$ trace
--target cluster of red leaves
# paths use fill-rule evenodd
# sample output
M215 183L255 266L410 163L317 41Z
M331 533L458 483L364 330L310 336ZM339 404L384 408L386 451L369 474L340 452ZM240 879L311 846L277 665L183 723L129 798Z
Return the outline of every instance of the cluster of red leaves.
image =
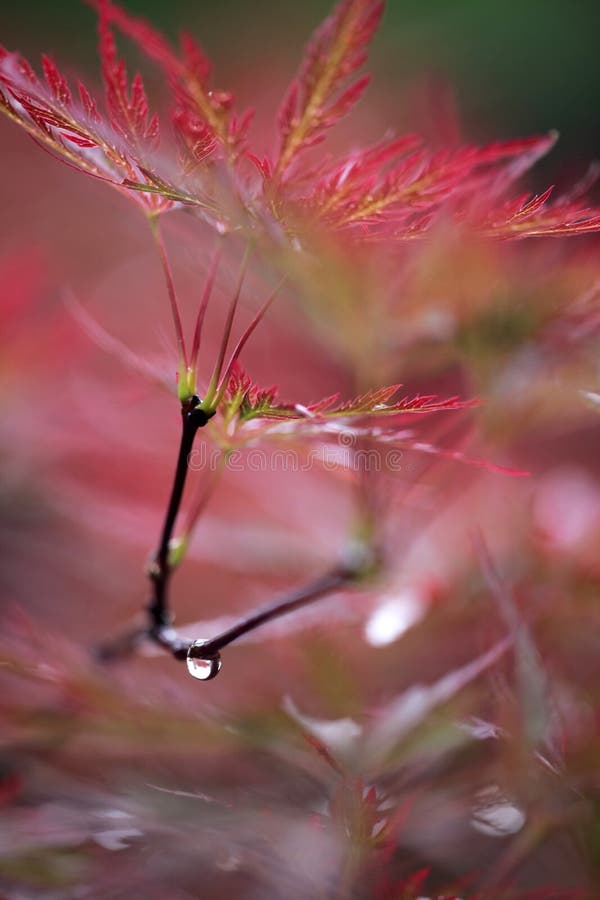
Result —
M370 80L367 74L347 85L348 80L366 61L366 49L380 21L384 6L383 0L369 0L362 2L343 0L332 15L319 28L309 45L299 74L290 87L279 115L279 128L281 136L281 147L274 167L268 166L279 180L285 180L302 150L321 142L324 138L326 129L332 126L351 109L363 94Z
M294 234L315 223L334 231L379 239L405 240L424 235L442 216L488 237L507 239L544 235L584 234L600 230L600 215L577 196L552 201L549 190L537 196L509 194L515 181L553 145L554 135L432 152L414 135L387 140L334 161L305 152L324 140L327 131L355 105L368 85L368 76L358 74L384 7L382 0L343 0L315 33L297 75L286 94L279 113L277 148L271 156L258 157L247 144L252 111L236 114L232 93L212 88L210 62L192 37L184 33L177 51L151 26L108 0L88 0L99 12L100 53L105 90L106 117L101 119L96 103L82 84L75 102L65 79L51 60L44 59L45 84L39 80L25 58L0 50L0 106L38 141L70 164L131 193L154 215L180 203L196 206L218 229L263 226L266 234ZM118 28L164 71L173 98L172 123L178 152L175 160L164 146L158 154L159 127L156 116L150 116L146 94L139 74L129 84L124 64L117 56L111 26ZM224 202L223 170L227 178L235 203Z
M431 227L440 213L450 214L459 222L465 222L485 234L503 238L548 233L580 233L598 229L600 219L573 201L561 201L554 205L549 204L551 189L532 199L526 194L509 201L499 201L516 179L550 149L556 138L551 135L494 143L483 147L467 146L454 151L442 150L433 153L422 147L417 136L410 135L398 140L391 140L337 162L325 170L315 189L301 199L302 204L336 229L360 226L361 235L390 236L404 239L421 235Z
M258 442L290 440L314 440L361 451L365 444L373 447L390 445L421 454L438 457L504 474L519 475L529 474L468 456L460 450L448 449L420 439L414 430L406 427L405 417L469 409L479 404L478 398L465 400L455 396L444 398L433 395L402 396L394 399L402 385L398 384L368 391L352 399L340 403L339 393L308 404L280 402L277 386L260 389L236 363L232 369L217 417L208 428L221 447L241 447ZM340 457L340 467L352 462L350 453Z
M122 189L128 186L150 188L153 182L148 166L159 135L157 116L149 117L147 97L140 77L136 75L129 88L124 62L117 58L114 41L105 21L101 21L103 70L108 118L102 118L97 103L83 84L78 81L78 96L73 95L65 78L50 58L42 57L44 81L40 80L25 58L0 47L0 108L21 125L41 146L73 167ZM151 212L158 212L170 207L170 201L160 194L147 193L133 195Z
M212 88L210 63L190 36L183 36L179 51L172 48L157 31L106 0L90 0L100 13L100 48L104 86L103 109L81 83L75 96L52 60L43 59L43 81L20 56L0 50L0 106L38 142L72 166L113 185L138 201L151 218L182 203L198 208L211 222L264 230L267 234L292 235L313 224L340 235L378 240L405 240L422 236L442 218L491 238L509 239L537 235L580 234L600 230L600 217L574 195L552 203L549 190L536 197L509 195L516 181L554 143L554 135L432 153L414 135L390 139L335 160L315 160L311 151L360 98L369 80L359 74L368 44L383 12L381 0L344 0L317 33L281 108L278 137L272 157L260 159L247 148L251 113L236 115L232 94ZM292 436L343 443L339 436L353 436L357 450L370 441L494 468L419 439L404 426L404 416L465 409L474 402L417 395L398 398L399 384L372 390L342 403L337 394L307 405L281 402L275 388L260 389L237 366L238 356L272 300L268 299L225 361L241 287L240 276L213 373L214 416L207 428L223 431L231 443ZM217 732L221 741L243 730L195 723L169 708L162 718L95 683L86 659L80 667L88 682L78 685L73 660L63 670L46 659L45 650L28 636L15 659L31 679L46 680L61 697L39 726L46 747L45 727L58 728L78 709L77 726L94 745L94 760L97 765L97 742L122 740L114 721L135 719L139 749L152 747L156 734L178 735L196 761ZM362 847L376 872L377 897L414 898L425 893L451 900L456 896L433 888L435 872L425 867L402 877L389 865L398 848L403 809L389 813L371 783L345 774L326 746L311 739L319 754L329 762L340 785L331 789L319 825L345 837L353 861ZM131 36L167 76L173 98L174 157L172 161L156 116L152 115L140 75L129 80L123 61L118 58L111 25ZM428 689L418 685L406 694L402 715L409 708L414 722L416 697L424 717L454 689L463 689L468 672L479 673L477 666L446 675ZM597 326L596 292L559 323L560 339L573 339ZM155 379L151 364L139 359L89 322L83 322L97 342ZM444 758L446 733L434 723L430 755L423 753L448 788ZM400 794L412 780L420 787L428 774L400 757L394 777ZM200 306L188 369L196 370L203 319L216 269L216 260ZM210 481L192 504L183 533L188 535L214 485ZM230 786L232 747L214 743L215 769L224 759L225 781ZM239 203L222 206L226 176ZM281 716L269 721L268 747L275 746L272 732ZM9 780L3 787L10 801L16 785ZM424 648L426 657L437 657L435 643ZM24 722L20 697L14 721ZM476 900L467 885L456 894ZM391 784L383 765L377 780ZM532 815L531 841L540 829ZM498 762L487 749L480 759ZM480 774L470 755L466 765ZM242 208L251 215L233 219ZM457 740L454 726L447 743ZM536 672L529 659L525 672ZM34 709L41 709L37 689Z
M235 159L243 150L253 111L249 110L239 117L233 109L234 96L228 91L214 89L211 84L212 66L202 49L189 33L184 32L181 37L179 51L174 50L160 33L143 20L129 15L125 10L106 0L87 0L108 22L112 23L135 42L147 56L160 66L169 81L175 102L173 117L175 129L189 158L183 160L184 164L195 160L198 164L220 149L230 158Z
M316 423L334 419L348 420L374 416L394 416L411 413L427 413L468 408L478 402L473 400L464 401L457 397L440 399L433 395L403 396L400 400L392 401L402 385L397 384L366 392L351 400L339 404L339 393L307 405L279 402L276 387L261 389L256 386L248 375L236 367L230 377L226 397L226 415L230 420L236 413L242 423L258 418L266 419L303 420Z
M114 37L105 18L101 17L99 26L102 54L102 72L105 86L107 106L113 126L134 149L143 151L145 147L154 148L159 138L159 128L158 117L155 113L150 118L147 98L142 79L138 72L135 76L129 89L127 74L124 61L118 58Z

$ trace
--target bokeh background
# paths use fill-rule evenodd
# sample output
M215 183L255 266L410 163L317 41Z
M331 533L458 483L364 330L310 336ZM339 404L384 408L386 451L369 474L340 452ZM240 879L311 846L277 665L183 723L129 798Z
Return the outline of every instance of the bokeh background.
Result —
M533 472L525 479L407 453L406 466L377 488L388 496L387 551L392 564L384 584L332 599L230 651L218 680L196 685L176 662L150 650L107 669L93 661L94 646L133 621L146 601L143 566L155 542L170 478L179 417L174 402L91 341L64 304L68 291L109 331L167 376L172 372L172 342L160 272L143 218L123 198L50 159L10 123L0 120L1 412L2 748L0 758L0 893L9 900L251 898L385 898L448 897L593 899L600 888L599 649L600 432L597 405L580 392L598 393L598 259L595 239L525 242L512 247L456 246L448 236L403 252L399 300L386 282L379 319L357 305L352 316L316 295L276 307L246 353L244 361L261 384L280 383L282 395L307 401L339 389L348 396L365 334L386 351L370 361L374 379L402 380L410 391L480 394L486 402L475 414L423 424L422 436L484 459ZM559 129L561 142L527 179L531 188L573 184L600 153L599 5L591 0L508 2L391 2L371 55L374 84L353 121L343 124L333 146L374 139L390 126L444 141L446 126L478 141ZM217 491L173 588L179 623L204 636L226 621L326 568L343 551L354 509L351 479L315 468L309 472L237 472ZM174 37L181 26L193 31L215 63L217 83L236 92L243 106L256 103L259 144L272 141L271 117L312 29L330 8L326 2L183 2L126 4ZM97 85L94 15L83 4L26 2L3 9L1 40L34 60L42 50ZM174 214L166 234L189 321L213 246L204 228ZM236 277L233 264L220 274L206 346L216 343L221 310ZM506 587L494 590L473 540L481 528ZM518 623L517 649L491 661L484 654ZM156 72L128 47L131 69L138 63L160 104L164 91ZM267 275L258 265L248 293L261 291ZM331 285L345 278L332 264Z

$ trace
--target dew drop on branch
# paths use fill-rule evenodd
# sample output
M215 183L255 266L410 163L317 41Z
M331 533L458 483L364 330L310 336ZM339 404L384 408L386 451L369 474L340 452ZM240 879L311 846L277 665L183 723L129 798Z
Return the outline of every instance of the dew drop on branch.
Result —
M218 652L216 653L207 654L204 648L207 643L207 640L198 640L193 642L189 648L186 661L189 674L193 677L199 680L209 680L215 677L219 672L221 668L221 658Z

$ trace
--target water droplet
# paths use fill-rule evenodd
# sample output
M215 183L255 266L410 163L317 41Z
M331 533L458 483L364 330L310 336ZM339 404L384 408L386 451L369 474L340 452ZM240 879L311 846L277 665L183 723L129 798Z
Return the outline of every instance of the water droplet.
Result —
M190 675L195 678L201 680L209 680L215 677L219 672L221 668L221 658L218 652L215 652L207 654L204 648L208 642L207 640L198 640L193 642L189 648L187 655L187 668Z

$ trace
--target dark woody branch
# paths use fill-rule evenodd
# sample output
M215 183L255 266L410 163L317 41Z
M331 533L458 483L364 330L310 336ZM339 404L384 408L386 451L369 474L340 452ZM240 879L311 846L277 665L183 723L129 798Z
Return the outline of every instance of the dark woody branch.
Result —
M169 625L171 618L168 601L168 587L172 568L169 561L171 540L180 506L187 477L189 456L192 450L197 431L207 423L210 417L199 405L200 401L196 395L182 404L182 432L177 462L169 501L158 548L154 557L148 567L147 574L153 586L153 591L148 610L151 621L151 628L158 629Z
M336 591L359 583L372 569L372 561L366 562L364 554L357 554L311 582L292 591L275 601L242 618L231 627L210 639L193 641L180 635L170 624L158 624L153 622L149 628L138 628L104 649L103 659L112 659L132 651L145 639L149 639L171 653L177 660L187 660L189 672L204 681L216 676L220 668L220 650L261 626L310 604Z
M172 626L173 618L169 605L168 590L173 567L171 560L172 538L187 479L189 457L198 429L206 425L212 415L201 406L198 396L194 396L182 402L182 425L181 438L171 491L158 548L148 567L147 573L153 588L147 610L149 618L147 625L135 628L100 648L98 654L100 660L109 661L132 653L144 640L151 640L180 660L187 660L189 672L204 681L214 677L220 669L220 651L229 644L271 621L318 600L334 591L360 581L377 567L377 561L371 548L362 543L352 548L345 560L325 574L241 619L227 630L210 639L190 641L179 634Z

